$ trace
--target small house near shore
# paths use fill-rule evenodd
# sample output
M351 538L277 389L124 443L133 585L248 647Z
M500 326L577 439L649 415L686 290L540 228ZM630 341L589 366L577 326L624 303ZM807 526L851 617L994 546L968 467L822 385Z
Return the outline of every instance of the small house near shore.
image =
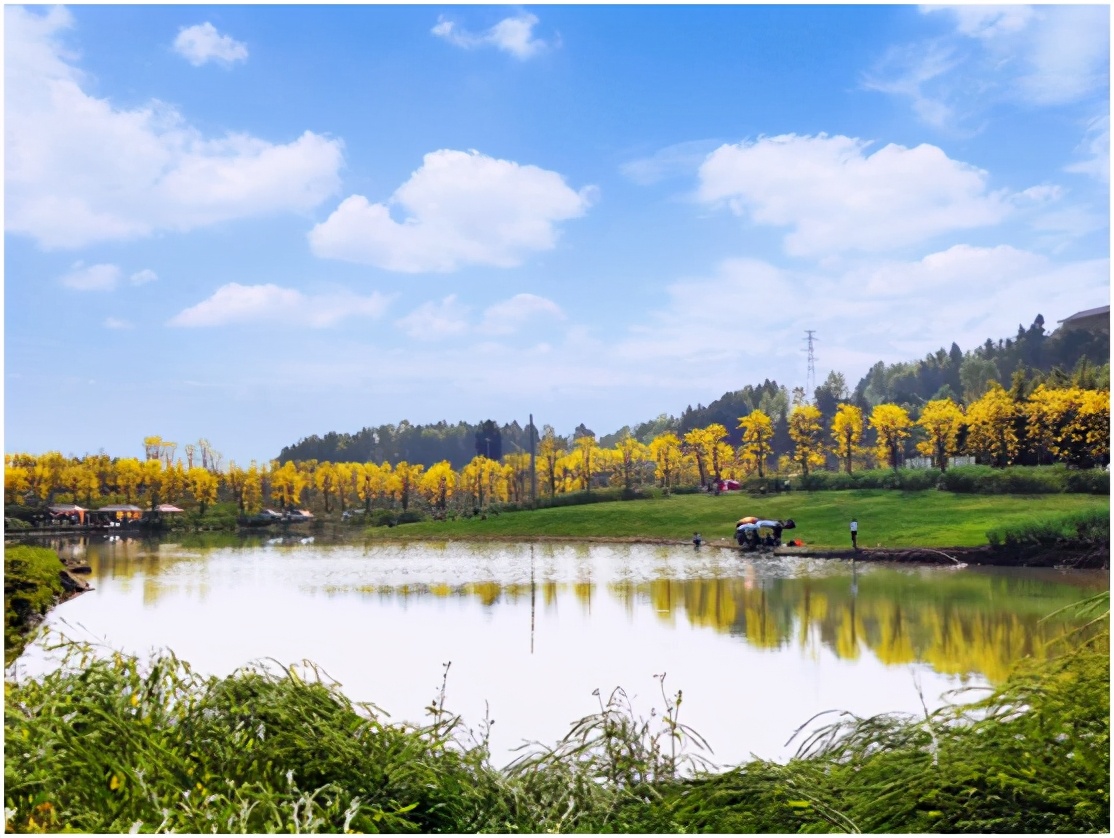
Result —
M67 520L71 523L81 525L85 524L88 510L75 504L55 504L47 507L52 519L56 522L63 522Z

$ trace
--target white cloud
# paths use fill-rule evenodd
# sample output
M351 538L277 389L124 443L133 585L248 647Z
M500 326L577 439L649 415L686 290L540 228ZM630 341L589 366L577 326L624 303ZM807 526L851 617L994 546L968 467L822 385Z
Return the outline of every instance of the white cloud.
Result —
M133 325L131 322L113 317L107 317L104 322L103 327L114 330L125 330L132 329Z
M174 42L174 49L194 66L200 66L211 61L230 65L237 61L247 61L248 51L246 45L218 32L210 22L205 23L181 28Z
M99 264L87 266L79 262L72 267L70 271L60 279L61 285L75 290L86 291L110 291L116 287L121 277L121 271L118 266L111 264Z
M384 203L371 203L362 195L353 195L343 201L327 220L313 228L309 235L310 246L317 256L374 265L389 270L402 272L451 271L465 265L518 266L529 253L554 248L557 236L556 223L583 215L593 199L594 188L573 191L559 174L533 166L488 157L477 152L442 150L425 154L422 166ZM401 222L390 217L393 207L406 214Z
M140 285L155 281L159 278L153 270L147 269L143 269L132 274L129 279L132 285Z
M957 31L967 36L983 39L990 39L1018 32L1026 28L1034 17L1034 10L1027 6L1007 6L972 5L968 6L925 6L921 9L926 12L946 11L955 16Z
M976 131L983 114L1000 102L1018 102L1028 106L1051 106L1081 101L1106 92L1109 76L1109 8L1101 5L985 6L922 6L923 13L945 16L955 25L951 32L915 43L893 45L863 80L864 87L906 97L921 120L938 129L950 131Z
M1026 31L1031 35L1027 45L1026 66L1020 77L1021 90L1035 104L1050 105L1078 101L1107 86L1109 75L1109 8L1105 6L1065 6L1043 6Z
M528 293L520 293L505 301L493 305L486 309L479 330L485 334L503 335L516 333L526 322L534 322L540 318L564 320L565 314L558 305L549 299Z
M41 16L18 7L6 7L5 219L8 232L28 235L45 247L80 247L94 242L138 238L162 230L182 231L227 220L286 211L307 212L338 190L343 143L308 131L291 143L278 145L240 133L207 139L171 107L154 101L133 110L120 109L107 100L88 95L82 88L83 77L59 42L62 30L73 24L67 11L57 9Z
M938 84L961 63L954 47L937 41L930 41L922 44L893 46L889 48L876 67L865 75L862 84L867 89L907 97L921 121L937 129L949 128L959 120L954 104L947 102L944 98L951 98L949 86Z
M718 380L731 388L773 377L790 386L804 382L805 364L802 348L805 329L817 330L819 369L844 371L852 384L880 359L888 363L912 360L953 341L969 350L989 338L1008 337L1017 323L1029 324L1038 312L1050 320L1108 299L1110 262L1104 259L1059 263L1046 256L1008 246L976 247L963 243L915 260L862 261L837 270L790 270L751 258L725 259L711 275L681 279L667 287L668 302L612 346L601 347L596 354L620 366L642 364L668 379L682 378L686 368L701 378L714 368L723 371Z
M912 149L890 144L868 155L868 142L846 137L786 135L720 147L700 166L698 199L712 204L727 204L735 213L748 216L754 223L792 228L783 241L786 252L796 256L823 257L848 251L882 252L924 242L942 233L997 224L1012 210L1004 195L987 191L987 172L951 159L937 146L923 144Z
M409 314L396 321L396 325L406 334L413 338L426 341L434 341L466 334L469 329L468 319L470 308L460 303L457 297L454 293L439 301L430 301L420 306Z
M709 140L698 140L675 144L659 150L647 157L636 159L620 166L621 172L632 181L640 185L652 185L670 177L680 175L688 175L700 165L710 152L714 151L721 143Z
M1076 151L1083 159L1066 167L1065 171L1089 175L1105 183L1109 183L1110 166L1109 115L1104 114L1092 120L1088 124L1082 141Z
M538 22L538 18L531 14L525 13L515 17L505 18L483 33L475 34L458 27L456 23L441 16L430 32L457 46L467 49L491 46L509 53L515 57L524 60L536 55L550 46L546 41L533 37L533 28Z
M307 295L295 289L280 287L274 284L248 285L229 283L218 289L210 298L180 312L169 321L169 325L184 327L209 327L236 324L269 322L323 328L331 326L346 318L357 317L376 319L382 316L388 306L389 298L377 292L367 296L355 295L347 292L312 295Z

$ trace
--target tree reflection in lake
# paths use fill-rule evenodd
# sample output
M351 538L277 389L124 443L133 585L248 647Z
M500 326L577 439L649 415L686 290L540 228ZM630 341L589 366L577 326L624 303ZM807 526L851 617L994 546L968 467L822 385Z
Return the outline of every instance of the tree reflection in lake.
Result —
M685 693L688 722L714 743L719 757L777 756L789 733L816 712L837 708L859 713L919 710L922 686L930 706L951 686L999 681L1021 656L1044 657L1049 643L1078 624L1069 611L1044 621L1051 612L1109 586L1107 574L1026 570L889 567L800 558L778 560L741 557L733 551L632 545L490 544L274 544L225 536L163 542L135 540L68 542L51 546L90 565L95 590L55 610L48 623L76 625L116 647L141 652L154 646L170 648L204 672L225 673L254 659L314 660L365 699L409 719L428 703L427 684L449 659L458 682L450 685L468 719L479 718L490 700L507 748L528 737L555 742L573 719L592 711L592 689L645 689L664 670ZM21 661L31 671L44 653L31 649Z

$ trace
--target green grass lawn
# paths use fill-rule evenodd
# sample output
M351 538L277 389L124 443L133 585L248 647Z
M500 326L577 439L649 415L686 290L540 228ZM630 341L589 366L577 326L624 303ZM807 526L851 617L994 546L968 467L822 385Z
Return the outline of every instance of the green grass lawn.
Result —
M1109 496L1061 494L1039 496L954 494L933 490L905 493L892 490L851 490L847 491L795 492L767 497L754 497L740 493L679 495L659 499L613 502L516 512L445 522L426 522L368 529L369 537L387 539L439 539L560 537L572 539L598 537L640 537L688 541L697 530L707 542L731 542L736 520L746 515L795 520L798 529L786 532L783 538L799 538L809 547L850 548L848 525L853 516L859 521L859 546L914 547L977 546L986 544L989 529L1097 509L1109 513Z

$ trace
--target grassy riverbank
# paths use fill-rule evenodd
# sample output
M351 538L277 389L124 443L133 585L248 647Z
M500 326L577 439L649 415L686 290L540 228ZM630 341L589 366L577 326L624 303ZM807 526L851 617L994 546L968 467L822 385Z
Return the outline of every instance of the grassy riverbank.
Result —
M731 543L737 519L746 515L795 520L798 528L784 536L802 539L811 548L845 548L849 546L848 524L853 516L859 521L861 546L908 547L978 546L988 544L988 533L1091 511L1109 515L1109 496L1062 494L1031 496L958 494L939 491L846 490L817 492L793 492L765 497L753 497L738 493L682 495L643 500L610 502L515 512L446 521L425 521L401 526L368 528L367 537L388 539L551 538L647 538L684 541L698 530L706 541Z
M5 629L4 644L6 665L19 656L25 644L28 633L64 593L60 574L64 567L56 552L47 548L19 545L4 547Z
M74 646L71 675L59 670L40 681L5 686L5 802L7 831L171 832L718 832L1106 832L1109 827L1109 658L1107 634L1087 647L1020 670L991 694L967 694L978 705L921 715L851 719L801 740L797 758L783 765L756 759L733 768L703 768L697 759L698 734L684 727L679 694L665 698L665 712L648 720L633 717L619 692L553 747L536 746L510 767L495 768L485 747L482 721L474 733L446 708L444 692L432 702L423 728L389 723L373 707L352 705L336 687L295 671L251 669L223 678L202 678L171 655L144 664L123 656L96 661ZM1109 608L1106 595L1094 607Z

